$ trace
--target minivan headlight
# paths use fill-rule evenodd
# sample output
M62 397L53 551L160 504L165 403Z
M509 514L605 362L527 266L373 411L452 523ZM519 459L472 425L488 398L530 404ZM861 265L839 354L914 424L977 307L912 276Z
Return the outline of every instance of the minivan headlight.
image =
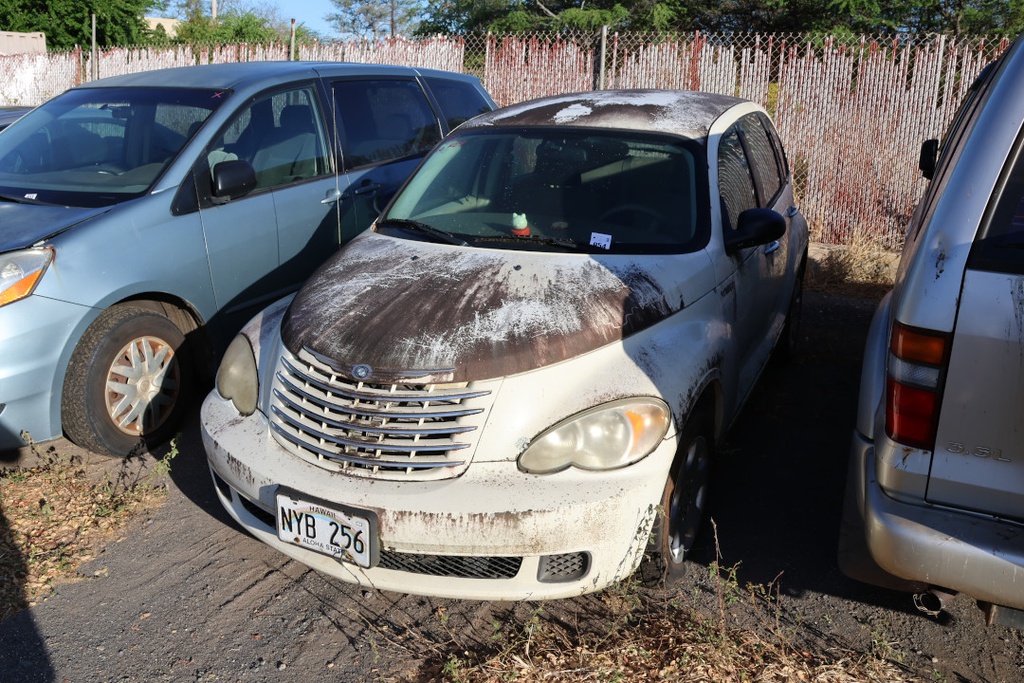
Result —
M48 248L36 248L0 254L0 306L25 298L33 292L46 269L53 259L53 250Z
M534 474L554 473L572 466L588 470L605 470L619 468L635 463L654 451L664 438L671 423L671 414L666 404L658 399L645 398L641 399L624 399L590 409L560 422L537 437L520 456L518 461L520 469Z
M253 414L257 407L259 383L255 358L251 344L245 335L239 334L233 340L226 351L217 373L216 388L219 394L225 399L230 400L240 414L246 416Z

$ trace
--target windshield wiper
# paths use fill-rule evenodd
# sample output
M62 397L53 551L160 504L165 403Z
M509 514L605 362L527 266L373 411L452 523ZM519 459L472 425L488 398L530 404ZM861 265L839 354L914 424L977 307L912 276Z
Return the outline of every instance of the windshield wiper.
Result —
M504 242L508 243L519 242L530 242L534 243L560 247L566 249L576 251L589 251L586 245L569 238L559 238L536 235L518 236L497 235L491 236L472 237L474 243L489 242Z
M418 221L407 219L387 219L378 224L383 226L390 225L408 229L426 234L440 241L459 246L467 246L468 244L463 238Z

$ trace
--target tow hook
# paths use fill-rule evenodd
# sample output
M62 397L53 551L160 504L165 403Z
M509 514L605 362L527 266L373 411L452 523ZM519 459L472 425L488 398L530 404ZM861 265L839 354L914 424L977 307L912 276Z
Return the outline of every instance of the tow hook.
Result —
M935 617L939 616L949 602L955 595L955 593L932 587L926 591L920 592L913 595L913 601L916 608L921 612L930 616Z

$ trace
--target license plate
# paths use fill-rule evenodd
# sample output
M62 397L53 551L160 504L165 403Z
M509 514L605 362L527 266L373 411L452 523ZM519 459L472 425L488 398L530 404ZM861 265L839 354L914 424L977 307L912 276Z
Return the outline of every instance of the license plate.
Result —
M376 556L376 518L372 512L341 509L336 505L307 499L289 492L277 492L277 533L280 540L366 568L371 567Z

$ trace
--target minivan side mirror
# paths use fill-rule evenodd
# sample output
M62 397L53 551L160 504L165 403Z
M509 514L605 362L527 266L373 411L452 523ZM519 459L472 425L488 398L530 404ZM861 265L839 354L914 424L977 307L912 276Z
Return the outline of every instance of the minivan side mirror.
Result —
M934 175L937 163L939 144L938 139L929 139L922 142L921 147L919 161L919 168L926 179L931 180Z
M228 160L217 163L212 169L212 195L215 203L223 203L246 194L256 187L257 181L253 167L247 160Z
M727 253L733 253L741 249L767 244L780 238L786 233L786 221L778 212L765 208L753 208L742 212L739 216L736 229L725 236L725 248Z

